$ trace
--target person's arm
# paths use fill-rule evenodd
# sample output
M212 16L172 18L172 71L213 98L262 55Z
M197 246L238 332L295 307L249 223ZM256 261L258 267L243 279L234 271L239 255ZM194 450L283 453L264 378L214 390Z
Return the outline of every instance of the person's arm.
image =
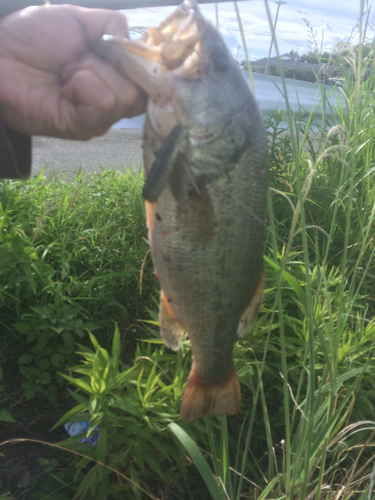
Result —
M31 171L32 158L31 153L32 149L31 144L31 137L22 133L15 131L8 127L0 120L0 179L6 178L9 179L21 179L25 180L29 178ZM8 14L0 10L0 20Z
M8 127L0 120L0 179L4 178L13 179L25 179L29 178L31 171L31 137L13 130ZM0 19L6 15L0 11Z
M31 171L31 137L13 130L5 126L0 120L0 178L15 179L25 179L29 178Z
M70 139L85 140L105 134L114 123L122 118L131 117L144 112L147 98L143 91L120 75L111 64L99 57L93 48L100 37L105 34L128 37L126 18L119 12L97 9L88 9L67 5L47 5L39 7L31 7L10 15L0 20L0 124L0 177L28 178L31 160L30 135L42 135Z

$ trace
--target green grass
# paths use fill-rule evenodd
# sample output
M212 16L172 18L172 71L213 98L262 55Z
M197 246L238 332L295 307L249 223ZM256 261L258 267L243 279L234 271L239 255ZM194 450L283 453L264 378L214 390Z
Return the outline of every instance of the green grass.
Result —
M362 55L360 46L344 55L346 109L338 108L336 122L328 134L322 131L318 142L311 143L313 115L302 133L289 112L286 116L289 134L280 128L281 118L277 113L269 121L270 168L269 223L265 244L266 287L259 319L250 333L236 345L234 356L243 394L242 414L228 418L208 418L180 425L178 411L190 363L190 345L187 339L179 353L168 352L158 337L156 314L157 289L149 256L145 262L140 294L140 273L147 251L143 204L140 192L142 176L105 172L97 178L78 177L68 184L57 178L47 181L41 175L27 183L2 182L0 194L0 326L7 335L2 335L2 354L19 362L26 396L40 394L53 399L66 378L69 382L72 409L61 421L86 418L101 429L98 447L83 447L72 438L63 444L72 449L71 463L44 476L34 497L49 499L145 498L216 499L362 499L372 499L375 420L375 365L373 351L375 343L375 234L375 155L374 52L372 47ZM370 68L370 75L364 78L366 68Z
M35 392L48 393L51 398L55 397L58 384L53 372L76 362L75 343L90 331L97 330L100 338L106 346L117 321L125 337L134 339L134 320L147 315L146 306L153 305L152 296L157 294L156 284L151 274L151 259L146 260L140 295L140 278L141 266L147 250L144 210L140 194L142 177L138 174L103 172L98 178L88 178L80 175L70 183L55 177L47 181L42 174L26 183L4 181L1 185L0 204L0 326L2 333L3 349L9 349L8 357L16 357L26 379L24 383L27 397L33 396ZM131 363L135 349L134 342L128 342L127 359Z

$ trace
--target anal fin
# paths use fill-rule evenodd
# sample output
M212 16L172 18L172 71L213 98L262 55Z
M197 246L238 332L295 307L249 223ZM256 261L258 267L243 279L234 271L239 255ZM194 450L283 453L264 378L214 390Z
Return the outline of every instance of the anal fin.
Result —
M163 340L167 347L175 351L177 351L180 347L184 332L184 330L174 317L172 311L170 307L167 299L163 291L161 291L160 303L159 308L159 319L160 333Z
M242 315L240 319L237 332L239 336L243 337L247 333L248 333L256 321L260 306L262 301L264 288L264 272L263 269L259 277L258 282L249 304Z

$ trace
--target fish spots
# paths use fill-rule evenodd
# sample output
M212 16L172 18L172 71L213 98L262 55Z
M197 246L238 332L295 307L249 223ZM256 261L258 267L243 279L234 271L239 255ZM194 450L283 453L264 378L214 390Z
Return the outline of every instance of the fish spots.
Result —
M171 258L167 256L163 253L161 254L164 261L167 262L171 262Z
M160 214L156 213L155 215L157 220L161 222L162 220L162 216L161 218Z
M167 298L167 301L170 303L172 303L172 299L171 298Z

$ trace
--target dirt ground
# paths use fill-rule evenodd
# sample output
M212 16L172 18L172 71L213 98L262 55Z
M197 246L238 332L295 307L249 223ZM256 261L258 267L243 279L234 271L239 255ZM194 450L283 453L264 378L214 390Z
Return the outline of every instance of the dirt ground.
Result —
M4 377L2 385L4 389L0 394L0 407L8 410L17 422L0 422L0 497L21 500L29 500L29 495L35 485L35 479L41 476L45 467L44 463L54 458L58 461L66 458L59 450L44 444L37 443L33 440L56 443L69 437L62 427L49 431L57 421L68 409L65 402L61 403L48 402L46 399L40 400L36 397L30 400L24 399L21 376L5 362L3 365L4 375L9 375Z

